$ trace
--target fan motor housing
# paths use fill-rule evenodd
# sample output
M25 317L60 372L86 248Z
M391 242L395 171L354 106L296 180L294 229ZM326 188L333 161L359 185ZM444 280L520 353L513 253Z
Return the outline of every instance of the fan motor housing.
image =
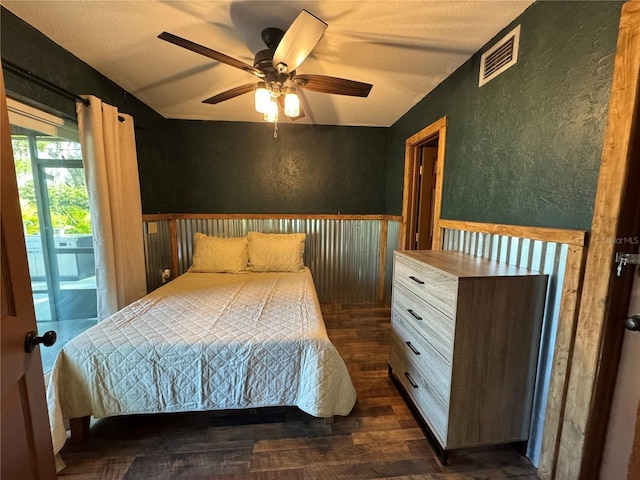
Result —
M267 75L276 70L273 66L273 57L277 48L285 33L282 29L271 27L262 29L261 36L263 41L268 48L257 52L254 57L254 66L265 73Z
M259 51L255 54L254 59L254 66L265 73L270 70L275 71L275 70L272 64L273 56L275 52L275 48L270 48Z
M265 76L264 81L268 83L278 83L281 87L288 80L293 79L296 73L295 71L291 72L285 72L281 73L276 70L273 65L273 56L275 52L275 48L269 48L257 52L254 57L254 64L253 66L263 72Z

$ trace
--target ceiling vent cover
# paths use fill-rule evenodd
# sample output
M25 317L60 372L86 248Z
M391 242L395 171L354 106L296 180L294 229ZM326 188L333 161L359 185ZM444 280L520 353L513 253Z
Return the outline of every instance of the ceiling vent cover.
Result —
M517 62L520 30L520 24L515 29L508 33L504 38L499 41L490 49L482 55L481 59L479 81L479 86L483 85L500 74Z

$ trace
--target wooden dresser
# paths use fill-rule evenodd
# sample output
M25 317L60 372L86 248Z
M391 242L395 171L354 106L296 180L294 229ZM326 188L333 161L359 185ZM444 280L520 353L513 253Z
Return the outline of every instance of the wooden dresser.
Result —
M441 460L446 465L448 450L464 447L527 441L528 437L539 344L548 276L458 252L440 251L404 251L394 253L390 363L390 372L436 441Z

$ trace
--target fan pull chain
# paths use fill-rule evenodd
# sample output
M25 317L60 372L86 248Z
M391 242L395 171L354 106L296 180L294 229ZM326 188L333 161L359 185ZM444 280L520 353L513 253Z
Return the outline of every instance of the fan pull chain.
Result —
M276 122L274 122L274 135L273 133L274 138L278 139L278 123Z

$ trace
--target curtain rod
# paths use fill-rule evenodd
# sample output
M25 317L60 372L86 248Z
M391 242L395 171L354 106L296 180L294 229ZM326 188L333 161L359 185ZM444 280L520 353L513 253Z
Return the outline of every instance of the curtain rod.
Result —
M2 66L8 71L21 77L31 81L36 84L58 95L74 101L78 101L82 103L86 106L90 106L90 101L63 88L43 78L38 76L27 70L9 61L2 59ZM118 115L118 119L121 123L125 121L124 117ZM143 129L143 127L134 124L134 128Z

